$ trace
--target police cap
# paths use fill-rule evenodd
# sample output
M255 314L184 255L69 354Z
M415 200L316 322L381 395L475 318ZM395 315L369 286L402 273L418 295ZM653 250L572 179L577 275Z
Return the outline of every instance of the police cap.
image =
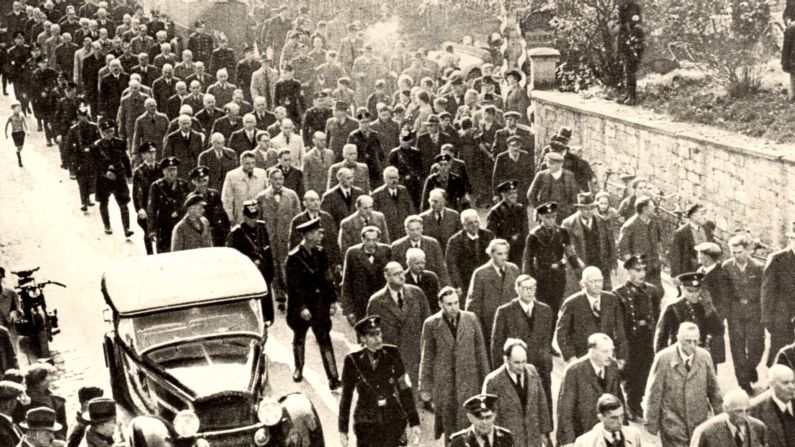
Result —
M624 269L629 270L631 269L646 268L647 264L645 255L640 254L638 255L634 255L625 260L623 264Z
M150 141L145 141L139 146L138 151L139 154L142 154L150 152L155 152L157 148L156 147L154 143Z
M372 315L362 319L355 324L354 328L358 335L365 335L376 329L380 329L381 317L377 315Z
M320 216L316 218L308 221L302 224L296 226L295 230L302 234L306 234L307 233L321 228L321 221Z
M159 161L159 165L160 169L164 169L172 167L176 167L179 166L180 162L179 158L178 158L174 156L168 156Z
M703 284L704 278L704 274L696 272L690 272L688 273L684 273L677 276L677 279L683 287L694 288L701 288Z
M555 202L548 202L538 206L535 210L538 216L547 215L556 212L558 208L558 204Z
M513 179L512 179L501 182L498 186L497 184L497 190L499 193L503 193L515 190L519 189L518 188L518 181Z
M100 130L104 131L108 131L108 130L112 129L116 130L117 126L115 121L111 119L108 119L103 121L100 125Z
M209 176L210 169L208 167L204 166L199 166L195 168L190 171L189 176L190 180L196 179L200 177L205 177Z
M463 405L467 412L479 418L490 416L494 411L495 406L498 396L493 394L482 393L474 396L466 400Z
M188 195L184 203L184 208L186 209L190 207L195 205L200 204L206 205L206 201L204 197L200 194L193 193Z

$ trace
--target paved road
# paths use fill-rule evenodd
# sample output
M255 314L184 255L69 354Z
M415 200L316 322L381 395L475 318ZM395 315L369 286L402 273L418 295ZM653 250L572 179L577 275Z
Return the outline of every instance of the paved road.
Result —
M69 179L68 172L61 170L57 147L45 148L42 134L34 131L23 153L25 168L17 168L13 145L9 139L1 143L0 158L4 173L0 179L0 199L5 211L0 219L0 264L14 269L37 265L41 266L38 278L57 280L67 284L67 289L47 288L49 307L58 309L62 328L53 345L56 363L62 374L56 384L59 393L68 398L71 416L76 409L76 391L81 385L94 384L109 390L101 345L102 336L107 327L103 320L104 305L100 290L100 279L105 266L115 260L145 254L141 241L141 230L135 226L136 234L129 241L122 237L118 211L113 203L110 208L115 234L104 235L97 207L90 208L88 213L80 212L77 184ZM316 344L310 335L307 352L306 382L296 385L289 378L292 363L291 334L282 316L271 329L267 349L271 362L271 385L274 396L297 390L306 393L318 408L326 435L326 446L337 446L336 419L338 397L329 392ZM333 335L334 346L340 368L344 355L357 347L352 329L343 319L335 318ZM433 414L422 412L423 445L444 445L431 439ZM724 391L736 386L730 363L719 366L719 379ZM563 367L559 361L553 374L553 393L557 393ZM0 110L9 111L9 97L0 97ZM650 445L660 445L653 437L647 436ZM31 117L29 123L35 130L35 123ZM667 289L669 300L674 291ZM7 117L5 111L1 118L4 123Z

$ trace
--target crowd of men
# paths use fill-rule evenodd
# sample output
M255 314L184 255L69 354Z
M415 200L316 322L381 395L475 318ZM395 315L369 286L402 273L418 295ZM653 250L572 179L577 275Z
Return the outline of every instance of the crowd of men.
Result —
M306 333L313 330L331 390L340 390L339 433L344 445L352 427L359 445L392 447L405 441L407 424L419 436L418 406L435 414L435 436L454 446L640 445L639 432L623 423L640 421L667 446L795 446L793 316L789 293L795 286L795 227L789 235L791 246L772 255L765 267L752 257L753 244L745 234L730 237L726 257L702 204L686 208L686 222L672 235L662 234L657 199L648 180L635 177L617 210L607 192L599 192L594 172L571 143L577 131L564 126L547 142L535 141L524 72L506 62L484 63L475 77L462 72L452 44L434 59L426 49L410 52L402 41L388 54L378 54L364 38L362 23L344 24L339 16L311 25L308 8L254 9L259 25L250 46L234 49L198 21L185 39L177 37L171 21L130 1L14 1L1 29L3 75L26 114L31 110L49 145L59 145L62 165L76 182L83 213L97 201L105 233L112 234L109 198L117 203L125 237L135 236L129 213L130 200L148 254L216 246L234 247L257 264L272 291L262 310L270 323L283 311L293 335L294 381L303 381ZM47 391L49 374L36 365L23 374L8 370L0 384L0 444L43 447L70 431L79 444L102 447L114 436L115 406L94 389L82 392L77 426L67 422L62 401ZM347 355L339 373L330 335L333 315L340 312L354 329L364 349ZM716 366L726 361L726 326L738 389L722 395L716 380ZM663 242L671 242L668 264L680 296L666 307L662 284ZM771 333L767 392L759 393L757 368L763 356L765 328ZM0 322L12 324L15 299L3 285ZM556 400L551 392L554 356L567 364ZM18 366L6 351L0 358L1 372ZM351 425L354 389L358 394Z

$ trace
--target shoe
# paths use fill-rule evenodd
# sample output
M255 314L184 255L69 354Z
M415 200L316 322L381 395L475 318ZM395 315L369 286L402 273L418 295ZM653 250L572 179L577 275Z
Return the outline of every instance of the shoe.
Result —
M285 313L286 311L286 307L284 302L278 302L277 308L279 312Z
M80 210L83 212L87 212L88 209L86 205L82 205L84 206L81 206Z
M434 413L435 410L434 409L432 402L428 401L427 402L423 402L422 406L425 411L432 413Z
M89 201L87 205L90 207L94 206L95 204L94 202L90 201Z
M49 140L46 144L47 147L52 147L53 145L54 144L50 141Z
M76 175L74 173L70 173L70 180L76 180Z
M113 233L112 229L109 227L105 227L104 232L106 233L104 234L111 235Z
M124 232L126 238L128 238L134 235L134 231L133 231L129 229L125 229Z
M331 391L332 391L336 390L342 386L342 385L341 381L337 378L331 378L329 382L329 387Z
M292 376L292 380L297 383L303 381L303 375L301 370L300 369L296 369L293 374Z

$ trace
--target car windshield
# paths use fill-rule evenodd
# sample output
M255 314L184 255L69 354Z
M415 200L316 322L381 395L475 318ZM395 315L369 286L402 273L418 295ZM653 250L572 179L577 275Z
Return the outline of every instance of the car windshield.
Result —
M119 323L119 335L139 353L160 345L177 342L181 340L192 340L200 337L228 333L248 333L260 336L263 331L263 326L259 299L248 300L170 310L147 315L121 319Z

